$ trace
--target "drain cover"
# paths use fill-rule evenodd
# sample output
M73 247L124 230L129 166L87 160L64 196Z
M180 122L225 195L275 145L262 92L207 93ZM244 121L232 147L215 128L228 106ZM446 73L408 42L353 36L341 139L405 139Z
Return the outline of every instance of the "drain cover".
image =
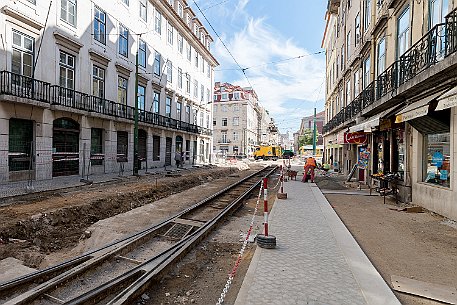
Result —
M164 235L166 237L179 240L183 238L192 230L193 226L179 223L175 223Z

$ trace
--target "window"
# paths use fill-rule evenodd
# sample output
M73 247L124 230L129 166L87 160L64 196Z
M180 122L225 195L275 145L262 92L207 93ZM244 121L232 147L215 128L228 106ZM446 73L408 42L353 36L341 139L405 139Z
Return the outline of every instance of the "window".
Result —
M188 105L187 104L185 109L186 113L186 122L190 123L190 106Z
M234 117L233 120L233 126L239 126L239 117Z
M138 85L138 109L143 112L145 111L145 92L146 88L144 86Z
M227 118L222 118L222 126L227 126Z
M103 165L103 159L99 157L94 159L92 159L93 154L97 154L99 155L103 154L103 136L104 130L99 128L91 128L91 145L90 149L91 159L91 165Z
M447 133L431 134L424 135L424 158L424 166L424 182L435 184L445 187L450 187L451 165L450 161L452 152L450 142L451 135L448 131Z
M129 32L127 28L121 24L120 23L119 30L119 54L123 55L124 57L128 57L128 38Z
M221 98L223 100L227 100L228 98L228 94L226 93L222 93Z
M199 63L199 55L197 51L195 49L195 67L197 67L198 69Z
M154 90L153 99L153 113L157 113L157 114L159 113L160 99L160 93L155 91Z
M191 80L190 81L190 76L187 72L186 75L186 91L189 95L190 93L190 86L191 88L190 84Z
M378 41L377 50L377 57L378 55L377 62L377 75L380 75L385 69L386 56L386 52L385 37L383 37Z
M198 82L195 78L194 83L194 97L196 97L197 99L198 95Z
M94 20L94 39L98 41L103 44L106 44L106 13L96 6L95 5Z
M398 19L397 24L397 56L400 57L409 47L409 24L410 20L409 13L409 7L407 7L402 13Z
M127 79L124 78L120 76L118 76L118 103L123 105L127 105L127 93L128 83Z
M237 131L234 131L233 134L233 139L234 141L238 141L239 139L239 135Z
M176 115L178 120L182 120L181 119L182 103L181 102L177 102L176 105Z
M73 26L76 26L76 0L61 0L61 9L60 16L61 20L62 20L68 23Z
M155 51L154 62L154 68L153 66L154 73L155 75L160 76L161 72L161 54L159 52Z
M350 30L347 34L346 41L347 51L346 55L348 59L350 58L351 54L351 32Z
M29 2L35 5L36 5L36 0L26 0Z
M196 125L197 125L198 111L197 109L194 109L193 116L193 124Z
M167 42L171 45L173 45L174 39L174 31L173 27L170 22L168 22L167 27Z
M178 14L182 19L183 17L183 7L181 3L178 3Z
M104 98L105 96L104 86L105 82L105 70L101 68L94 65L93 68L93 95L100 98Z
M213 126L216 126L217 123L215 119L213 119Z
M202 57L201 72L204 73L205 71L205 60L203 60L203 55Z
M343 72L345 64L345 60L344 57L345 59L344 53L345 55L345 50L344 43L341 48L341 69Z
M370 83L370 75L371 71L370 62L370 57L368 57L364 60L363 69L363 88L365 89Z
M234 100L235 100L239 101L240 99L240 92L234 92Z
M222 105L221 111L223 112L227 112L228 110L228 109L227 105Z
M240 110L240 106L238 104L234 104L233 106L233 110L234 112L238 112Z
M364 29L365 33L367 31L369 26L371 22L371 0L365 0L365 4L364 9L365 7L364 14Z
M179 33L177 33L178 47L179 54L180 53L182 54L183 53L183 49L184 41L182 35Z
M351 79L347 80L346 85L346 104L342 106L344 106L349 105L352 99L351 94L351 80L349 80Z
M209 61L207 64L207 70L206 70L207 72L207 76L209 79L211 75L211 71Z
M161 27L162 17L161 13L157 10L155 12L155 18L154 25L155 31L159 34L161 34Z
M60 57L59 66L60 70L59 85L62 87L74 90L75 89L74 85L75 71L75 57L66 53L61 51L60 53Z
M8 163L9 171L16 171L27 170L31 168L31 162L32 160L30 152L32 151L33 132L33 128L34 124L33 121L11 118L9 121L8 150Z
M154 135L153 138L153 161L160 161L160 136L158 136Z
M129 0L121 0L121 2L128 6L129 4Z
M166 99L165 111L165 115L168 117L171 117L171 104L172 100L171 97L167 96Z
M172 61L168 60L167 63L167 81L171 83L172 81L172 76L173 66Z
M222 131L221 136L221 143L228 143L227 135L227 131Z
M207 103L211 102L210 101L210 91L211 90L207 89L207 95L206 93L207 98L205 99L207 99Z
M361 37L360 28L360 13L358 13L355 19L355 45L359 45L358 44L360 41L360 35Z
M139 0L139 15L142 20L147 21L147 0Z
M138 64L141 66L145 68L146 66L146 60L147 56L146 49L146 44L141 38L139 41L138 58Z
M183 85L182 70L181 68L178 68L178 88L182 89Z
M190 63L192 55L192 48L188 42L187 44L187 51L186 49L187 53L186 51L187 55L187 59Z
M34 51L34 39L26 35L19 32L13 31L13 43L12 66L12 72L18 74L30 77L32 76L33 65Z
M354 97L357 97L359 95L360 91L360 70L358 69L354 74Z
M202 112L200 112L200 126L203 127L204 125L204 113Z
M204 100L205 93L204 86L205 85L200 85L200 101L203 102Z

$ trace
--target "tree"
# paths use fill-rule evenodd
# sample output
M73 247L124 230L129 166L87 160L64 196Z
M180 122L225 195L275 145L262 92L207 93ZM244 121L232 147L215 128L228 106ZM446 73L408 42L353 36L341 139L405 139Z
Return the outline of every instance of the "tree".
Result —
M309 128L308 128L304 130L303 134L299 136L299 147L306 145L312 145L313 143L313 130ZM316 142L317 144L318 137L318 133L316 133Z

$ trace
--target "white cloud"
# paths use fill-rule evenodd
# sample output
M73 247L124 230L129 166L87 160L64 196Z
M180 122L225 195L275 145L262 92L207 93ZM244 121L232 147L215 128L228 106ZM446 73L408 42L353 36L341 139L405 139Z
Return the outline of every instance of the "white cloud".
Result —
M296 45L292 39L285 38L267 24L265 18L256 19L250 18L245 26L241 31L233 33L225 33L228 39L224 40L229 49L242 68L248 68L245 72L258 95L261 103L275 117L280 117L289 114L298 118L308 115L316 100L322 100L324 93L325 62L322 54L316 55L309 54L309 51ZM216 81L226 81L243 86L250 86L240 71L234 76L233 71L224 71L224 69L236 67L235 63L221 43L217 41L214 52L221 65L216 75ZM298 59L288 60L275 64L264 64L304 55L308 55ZM303 101L297 108L297 100Z

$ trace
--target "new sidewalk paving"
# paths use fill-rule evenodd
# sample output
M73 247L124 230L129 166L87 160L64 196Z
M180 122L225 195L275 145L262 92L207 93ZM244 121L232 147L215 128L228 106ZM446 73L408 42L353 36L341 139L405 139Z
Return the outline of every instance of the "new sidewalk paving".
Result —
M289 195L287 200L276 200L269 219L269 233L277 237L277 249L269 249L257 248L237 297L235 305L273 304L347 305L367 304L372 305L399 305L400 303L343 224L319 189L314 183L303 183L298 180L284 183L284 191Z

